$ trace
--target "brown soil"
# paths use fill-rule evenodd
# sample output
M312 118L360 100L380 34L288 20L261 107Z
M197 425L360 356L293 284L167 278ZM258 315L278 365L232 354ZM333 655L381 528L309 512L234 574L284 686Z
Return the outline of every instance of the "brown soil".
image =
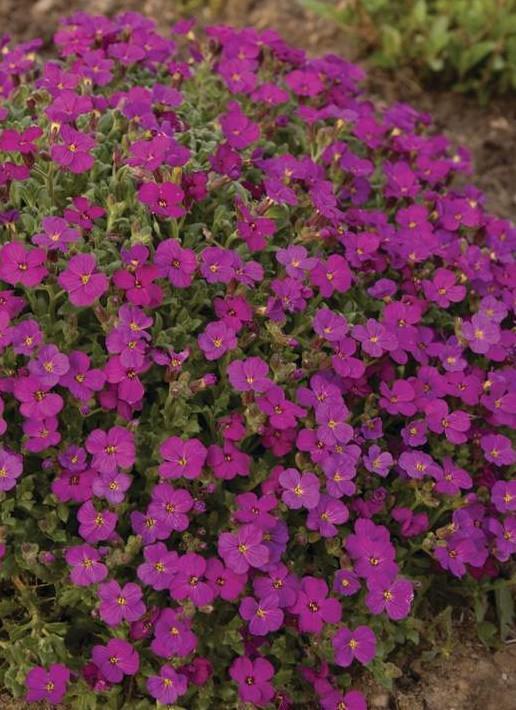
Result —
M499 215L516 220L516 96L493 100L481 107L475 98L449 92L423 92L410 76L397 76L396 81L374 72L369 79L370 91L381 101L404 100L433 115L438 130L446 133L453 142L468 145L474 156L476 184L485 191L490 209ZM374 683L363 680L371 708L395 710L516 710L516 644L505 645L495 653L490 652L461 629L457 634L456 647L448 657L440 656L424 663L420 657L408 664L391 694ZM353 48L334 25L303 12L294 0L206 0L198 15L201 21L223 21L238 25L252 25L259 28L276 27L293 44L304 47L312 54L328 51L339 52L353 59ZM38 36L49 42L60 15L77 10L110 14L122 10L137 10L157 19L160 30L165 30L176 17L177 0L31 0L0 0L0 27L15 38L24 40ZM0 693L0 710L19 710L36 706L10 700L8 695ZM47 706L41 704L38 710L46 710Z

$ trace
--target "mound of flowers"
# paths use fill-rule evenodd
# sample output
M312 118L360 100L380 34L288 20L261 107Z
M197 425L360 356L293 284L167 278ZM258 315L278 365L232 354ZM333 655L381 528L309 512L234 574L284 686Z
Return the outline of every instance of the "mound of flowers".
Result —
M432 132L429 117L402 103L381 110L361 93L362 71L334 54L312 60L274 32L216 26L199 33L183 20L164 37L147 18L130 12L110 19L80 13L63 21L55 37L55 60L37 58L38 41L12 47L4 39L0 67L0 300L1 394L0 503L0 681L15 695L79 708L230 707L364 709L367 700L357 687L363 665L386 684L399 671L392 659L400 647L418 643L433 590L452 587L477 602L477 617L482 622L487 590L502 590L516 546L516 453L509 437L516 421L515 337L511 320L515 305L514 226L487 213L481 192L454 177L471 173L469 155Z

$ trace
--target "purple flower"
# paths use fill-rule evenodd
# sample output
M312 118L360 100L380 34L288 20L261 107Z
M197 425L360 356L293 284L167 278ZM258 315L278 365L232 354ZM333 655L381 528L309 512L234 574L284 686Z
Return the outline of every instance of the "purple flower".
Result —
M60 395L49 391L50 387L45 386L37 377L31 376L20 378L14 382L14 394L17 400L21 403L20 408L20 412L24 417L36 420L40 420L54 417L60 412L64 405L64 401Z
M108 539L114 532L118 519L115 513L107 510L99 511L96 509L91 501L86 501L79 509L77 516L79 523L79 533L87 543L93 543Z
M51 149L51 158L59 166L67 169L71 172L77 174L90 170L94 163L94 158L89 152L95 145L95 140L91 137L64 124L60 127L59 136L63 143L55 143Z
M19 284L28 288L31 288L41 283L48 273L48 271L43 264L46 259L46 254L43 249L35 248L26 248L23 243L15 242L6 242L0 250L0 279L13 286Z
M184 197L184 193L181 187L171 182L156 183L152 182L142 184L138 192L138 199L149 208L151 212L162 217L173 218L178 218L184 215L185 211L181 203Z
M108 574L108 570L105 564L101 563L101 555L97 550L89 545L84 544L69 548L65 554L65 560L71 567L70 578L73 584L80 586L88 586L99 582L105 579Z
M336 573L333 584L333 591L344 596L351 596L357 593L361 587L360 582L356 574L352 570L342 569Z
M322 296L326 298L331 297L334 292L343 293L347 292L350 288L352 283L352 274L346 260L342 257L338 255L331 255L326 262L321 260L310 273L310 277L313 284L318 287Z
M281 387L273 385L267 389L264 396L257 399L257 404L260 410L268 415L270 425L276 429L285 430L296 426L298 418L306 414L304 409L287 400L284 392Z
M298 509L302 507L310 510L318 505L320 497L320 485L319 480L315 474L311 473L306 473L300 474L296 469L290 468L282 471L278 479L280 484L284 490L282 494L282 500L290 509Z
M220 533L218 543L218 550L219 554L230 569L238 574L246 573L250 567L257 568L263 567L269 561L269 552L263 543L263 532L253 524L243 525L236 533Z
M170 594L172 598L177 600L190 599L193 604L198 607L202 607L211 604L215 597L215 593L212 587L204 579L207 565L205 559L200 555L193 553L187 553L181 557L178 561L177 571L171 581L170 588Z
M0 491L8 491L15 487L17 480L23 472L23 458L17 454L8 451L4 449L0 449Z
M99 613L102 620L109 626L117 626L123 621L133 622L142 617L146 610L145 605L142 599L142 590L137 584L131 583L125 584L123 588L114 580L99 585L98 594L101 601L99 607Z
M117 683L121 682L124 676L133 676L139 671L140 662L138 652L134 649L132 645L126 641L121 639L111 639L105 646L101 645L94 645L92 652L92 660L99 669L106 680L112 683Z
M239 697L245 703L251 703L258 707L264 707L272 700L275 691L270 681L274 674L274 668L270 662L263 658L257 658L253 661L246 657L239 657L234 661L229 670L229 673L232 679L238 686Z
M369 448L366 456L364 456L364 465L367 470L384 478L388 475L390 469L394 463L392 455L387 451L382 451L379 446L374 445Z
M201 254L201 258L200 273L208 284L221 283L228 284L235 276L235 264L234 257L231 251L215 247L206 247Z
M85 307L91 305L107 291L109 283L108 278L103 274L96 271L96 259L94 255L88 254L78 254L71 258L65 270L60 273L58 280L60 286L68 292L71 303L79 307Z
M177 240L171 239L160 242L157 248L154 257L154 263L158 269L160 275L167 277L171 284L177 288L185 288L191 285L193 279L193 275L197 268L197 263L195 254L192 250L183 248Z
M26 700L29 703L42 701L46 701L54 705L61 703L66 692L70 677L70 672L68 668L62 664L57 663L50 666L48 670L46 668L39 666L31 668L27 674L25 681L27 687Z
M328 587L324 580L309 576L303 578L298 593L296 603L288 610L292 613L298 616L298 624L301 632L314 633L320 633L325 623L335 624L339 622L341 618L342 612L341 604L337 599L327 598L328 592Z
M360 342L364 352L374 357L379 357L387 351L394 351L398 346L398 341L395 335L387 330L385 326L370 318L365 325L357 325L352 328L352 337Z
M460 285L456 285L456 275L447 269L443 268L438 268L434 274L432 281L426 280L422 282L423 287L426 298L436 303L442 308L448 308L451 303L456 303L462 301L466 295L466 288Z
M273 592L256 601L253 597L245 597L240 604L239 611L242 618L248 622L248 627L251 634L259 636L264 636L271 632L278 630L282 626L284 615L279 605L279 596Z
M179 618L178 611L171 609L165 609L160 615L155 626L155 637L151 645L151 649L158 657L169 658L172 656L186 656L192 652L196 647L197 643L197 639L191 630L188 623L185 619Z
M228 365L227 371L229 380L232 386L237 390L243 392L251 391L258 392L265 392L272 384L267 376L269 369L265 361L258 357L251 357L244 360L235 360Z
M516 480L506 481L500 480L494 484L491 490L491 499L493 504L498 511L502 513L512 512L516 511Z
M237 347L237 340L235 332L231 329L222 321L209 323L202 334L198 338L198 343L206 359L210 361L216 360L220 358L227 352L233 350Z
M337 526L346 522L349 517L349 512L347 507L340 501L332 497L323 495L315 508L311 509L308 515L306 525L309 530L317 530L323 538L327 538L336 536L338 532Z
M166 463L160 464L159 471L162 477L176 479L183 477L191 480L199 477L206 460L207 454L206 447L197 439L184 440L178 437L173 436L164 441L160 447L160 453Z
M237 150L243 150L254 142L259 139L260 131L259 126L248 118L243 112L240 106L237 102L232 101L228 105L229 112L221 115L219 119L223 133L229 145Z
M516 460L516 453L513 448L509 438L498 434L492 434L481 437L480 444L486 460L497 466L512 465Z
M471 321L462 323L462 333L464 337L468 342L470 349L475 353L482 354L486 354L492 346L500 341L501 334L498 324L481 313L472 316Z
M102 390L106 379L105 374L99 369L90 369L90 359L88 355L80 351L72 351L68 356L69 369L59 378L59 384L69 390L73 396L82 401L86 402L92 398L95 392Z
M379 614L385 611L390 619L397 621L402 619L408 616L414 596L412 583L408 580L399 578L392 581L388 579L384 580L376 580L370 585L365 600L366 605L373 614Z
M363 625L358 627L353 631L346 627L340 629L335 635L332 640L334 652L335 663L342 667L348 667L355 659L366 666L376 655L376 638L374 632L367 626Z
M224 566L221 561L215 558L210 558L207 562L206 573L206 577L210 582L212 587L220 598L229 601L235 601L240 595L243 590L247 580L247 575L243 574L237 574L230 569Z
M67 356L60 352L58 348L54 345L47 345L40 350L37 357L29 362L29 371L46 387L50 388L57 384L62 376L65 375L69 368L69 360Z
M166 705L171 705L175 704L178 698L186 693L188 685L187 677L181 673L178 673L171 665L164 665L160 670L160 674L151 676L147 680L146 686L151 696L161 704Z
M143 551L145 562L139 565L137 569L138 578L144 583L158 591L169 588L171 582L178 569L178 554L174 551L169 551L164 543L158 542L159 543L145 546Z
M417 410L415 403L414 405L415 392L412 386L404 380L396 380L390 389L383 381L380 385L380 391L382 395L379 402L380 406L392 415L401 414L405 416L411 416L415 414Z
M442 478L442 470L431 457L427 453L416 451L412 452L403 452L400 457L398 462L403 471L411 478L416 479L421 479L426 476L430 476L437 479Z
M436 399L427 404L425 408L425 415L428 427L432 431L436 433L444 433L447 439L454 444L461 444L467 442L467 437L466 433L470 427L470 417L466 412L458 411L449 412L448 404L444 400Z
M118 468L131 468L135 460L135 447L133 434L129 431L119 426L115 426L107 431L96 429L90 433L86 440L85 446L88 452L93 455L92 466L101 473L111 474L116 472Z

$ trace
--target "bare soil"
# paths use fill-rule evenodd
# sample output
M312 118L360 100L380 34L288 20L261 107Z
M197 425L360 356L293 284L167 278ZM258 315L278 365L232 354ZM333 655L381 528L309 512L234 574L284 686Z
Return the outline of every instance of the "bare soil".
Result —
M485 191L490 209L496 214L516 220L516 95L492 100L485 106L480 106L476 98L445 91L424 92L409 75L399 75L396 80L373 71L369 79L369 89L378 101L404 100L433 115L438 130L444 132L453 142L467 145L474 155L476 185ZM394 710L516 710L516 644L508 644L491 653L475 639L470 630L458 629L455 648L448 656L439 656L426 662L419 657L406 660L403 676L396 681L393 692L388 692L364 676L363 685L371 708ZM197 13L201 22L222 21L237 25L252 25L260 28L275 27L293 44L304 47L312 54L330 51L354 57L354 48L334 25L306 13L292 0L206 0L204 7ZM60 16L75 10L111 14L123 10L137 10L155 18L163 32L176 17L176 0L17 0L0 0L0 29L19 41L39 36L49 43ZM21 710L28 707L25 703L11 700L7 694L0 692L0 710ZM41 704L29 707L46 710L48 706Z

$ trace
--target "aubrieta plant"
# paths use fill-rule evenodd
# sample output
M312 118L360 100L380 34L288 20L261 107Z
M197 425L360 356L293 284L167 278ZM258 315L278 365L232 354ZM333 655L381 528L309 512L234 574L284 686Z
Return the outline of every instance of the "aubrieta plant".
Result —
M432 591L451 589L473 601L483 632L490 627L487 594L495 595L507 621L511 556L516 550L516 454L509 435L516 421L515 335L510 325L515 303L514 226L485 212L483 196L472 186L452 187L454 176L471 172L469 156L429 130L430 118L401 103L381 111L360 93L361 70L333 54L312 60L271 31L210 26L200 38L184 20L163 37L147 18L130 12L110 19L79 13L63 21L54 39L59 60L37 59L38 40L12 48L4 39L0 67L0 224L1 447L0 452L0 680L14 695L79 708L295 708L362 710L367 702L355 683L364 665L386 684L400 671L393 661L402 644L417 644Z

